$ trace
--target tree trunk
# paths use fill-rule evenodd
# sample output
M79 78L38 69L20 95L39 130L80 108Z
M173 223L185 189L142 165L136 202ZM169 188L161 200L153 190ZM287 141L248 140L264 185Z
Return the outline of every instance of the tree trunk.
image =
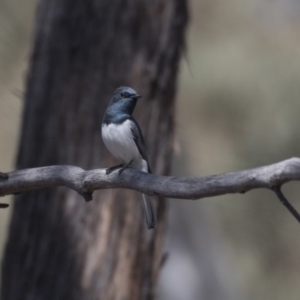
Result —
M101 0L40 0L38 9L31 65L28 79L18 160L18 169L58 164L72 164L88 169L111 166L116 163L105 148L101 138L101 124L104 111L115 89L122 85L129 85L143 95L134 114L144 133L153 172L159 174L168 174L170 169L174 126L174 101L179 60L183 46L187 12L185 0L123 1ZM162 258L166 208L163 198L156 202L158 213L158 227L151 231L147 230L141 205L141 194L123 190L104 190L94 193L94 201L87 203L76 193L66 188L28 192L16 196L14 209L3 264L1 299L6 300L62 299L66 300L81 299L153 299L156 284Z

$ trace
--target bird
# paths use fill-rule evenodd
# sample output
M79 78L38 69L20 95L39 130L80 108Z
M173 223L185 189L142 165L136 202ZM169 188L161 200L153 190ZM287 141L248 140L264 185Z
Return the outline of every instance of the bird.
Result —
M138 100L142 97L133 89L125 86L121 86L115 90L111 100L104 114L102 125L102 138L105 145L112 155L123 163L106 169L106 173L107 175L119 168L119 175L127 168L133 168L144 172L151 173L147 152L141 129L137 122L132 115ZM145 194L142 194L145 217L148 229L152 229L156 227L157 221L156 213L154 207L151 197Z

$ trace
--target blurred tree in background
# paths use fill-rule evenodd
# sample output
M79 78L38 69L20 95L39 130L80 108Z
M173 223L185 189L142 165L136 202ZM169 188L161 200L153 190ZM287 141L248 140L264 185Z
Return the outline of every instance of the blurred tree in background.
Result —
M299 114L300 104L300 2L296 0L189 0L190 9L189 28L187 38L187 59L182 60L177 101L175 155L173 161L173 174L183 176L200 176L244 169L272 163L293 156L300 156ZM231 195L201 200L196 202L176 200L170 201L166 248L169 254L159 279L158 300L193 300L197 299L228 300L298 300L300 291L299 279L300 261L299 226L270 191L258 190L242 195ZM0 171L9 171L15 168L13 162L23 101L19 97L22 86L24 70L28 60L28 51L35 0L1 0L0 8ZM300 184L296 182L284 186L284 192L299 210ZM2 246L7 222L11 208L0 212L0 242ZM136 114L146 105L143 101L137 109ZM100 196L102 201L105 194L101 191ZM112 162L106 162L103 166L107 166ZM82 199L77 199L78 207Z
M57 164L75 165L88 169L111 166L114 162L102 144L100 131L103 114L115 88L121 85L130 85L144 96L137 109L137 119L144 131L153 171L158 174L169 174L171 161L174 125L174 101L178 64L184 44L184 31L187 19L187 9L185 0L145 1L75 0L40 0L38 7L33 50L27 84L21 136L18 158L18 169ZM159 222L156 230L148 231L146 227L139 194L128 191L102 191L95 194L93 202L85 203L80 196L67 189L58 189L24 193L16 197L8 239L3 261L1 296L3 300L20 299L152 299L161 263L164 228L165 203L162 198L157 204Z

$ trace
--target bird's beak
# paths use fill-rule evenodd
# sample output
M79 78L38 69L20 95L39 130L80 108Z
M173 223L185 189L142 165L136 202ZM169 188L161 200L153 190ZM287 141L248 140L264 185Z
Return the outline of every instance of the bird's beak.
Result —
M132 98L136 100L142 97L141 95L133 95Z

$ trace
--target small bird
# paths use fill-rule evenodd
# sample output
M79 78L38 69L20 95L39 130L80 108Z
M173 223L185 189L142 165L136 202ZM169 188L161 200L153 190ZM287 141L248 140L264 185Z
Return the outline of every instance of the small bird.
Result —
M102 127L102 136L104 143L113 156L123 163L120 165L111 167L106 170L106 175L118 169L120 174L127 168L133 168L144 172L151 173L146 149L143 136L140 128L137 122L132 116L137 100L142 97L136 93L136 91L129 87L118 87L115 91L113 96L107 108L103 118ZM146 221L148 229L156 228L157 219L152 200L148 195L142 193Z

